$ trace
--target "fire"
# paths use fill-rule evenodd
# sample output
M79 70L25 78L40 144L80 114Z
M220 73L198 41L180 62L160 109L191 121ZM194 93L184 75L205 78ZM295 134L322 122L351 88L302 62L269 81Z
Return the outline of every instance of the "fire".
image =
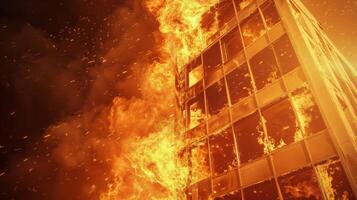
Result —
M194 85L202 79L203 75L203 67L201 66L198 67L192 70L189 74L189 87L193 86Z
M152 134L144 139L138 138L130 142L130 149L124 158L118 158L116 161L116 167L114 172L116 177L115 182L110 184L108 192L102 195L102 199L183 199L182 192L187 181L188 173L188 168L178 156L179 152L178 151L184 145L182 141L176 140L176 136L172 133L173 127L164 124L162 130ZM127 165L123 166L122 162L129 164L130 169L124 169Z
M264 152L264 154L268 154L278 148L280 148L286 145L284 141L282 139L279 141L275 141L274 138L270 137L271 136L266 136L262 128L264 129L266 127L262 125L258 125L256 128L257 132L259 132L259 136L257 139L258 143L263 146ZM266 123L266 121L263 117L262 119L263 123ZM267 132L267 130L264 131Z
M321 199L319 188L316 188L315 185L312 185L311 182L305 181L303 181L294 186L287 186L283 189L285 190L284 192L291 195L293 197L297 199L301 198L302 199L307 199L311 198L316 199Z
M326 195L328 199L335 199L335 190L334 190L332 185L333 177L329 174L328 169L328 164L324 164L326 165L321 165L316 168L320 182L325 191Z
M121 151L116 157L113 169L114 179L108 179L108 190L101 195L101 200L116 199L184 199L184 191L189 178L188 162L181 156L185 146L185 141L175 128L175 100L174 77L175 67L181 71L184 65L205 47L205 38L209 38L215 31L217 27L213 26L204 30L201 26L202 16L219 0L147 0L143 4L159 23L160 39L160 57L153 63L148 65L148 69L141 84L142 98L132 99L128 102L118 97L114 100L109 118L112 135L118 139L118 147Z
M306 85L294 91L291 97L291 103L294 108L295 113L296 117L296 126L299 127L294 134L294 143L302 140L308 136L308 129L313 121L313 117L311 111L315 105L313 97ZM277 141L273 138L269 136L265 136L264 132L262 131L260 127L265 127L261 125L257 127L257 131L261 134L258 138L258 143L264 147L264 153L267 154L273 151L286 145L286 144L283 140ZM263 117L262 122L267 123Z
M208 157L207 153L208 153L204 148L207 144L203 142L200 142L197 147L192 148L191 153L190 162L191 160L191 171L192 173L191 182L194 182L193 183L201 180L209 176L210 172L209 169L208 160L207 156Z
M298 89L298 93L292 96L292 103L295 108L295 112L296 114L297 120L301 127L301 130L298 130L295 134L295 141L299 141L303 139L306 135L306 130L312 121L312 117L309 113L310 110L314 105L312 94L307 91L309 90L305 87Z
M210 8L218 2L218 0L174 0L170 1L158 0L146 0L146 6L151 13L156 17L160 24L160 32L165 35L166 40L165 41L162 48L165 53L170 53L168 54L177 57L168 59L176 59L175 61L180 69L192 58L200 52L205 47L205 38L208 38L216 32L217 28L217 23L208 30L204 30L201 26L202 15L211 9Z

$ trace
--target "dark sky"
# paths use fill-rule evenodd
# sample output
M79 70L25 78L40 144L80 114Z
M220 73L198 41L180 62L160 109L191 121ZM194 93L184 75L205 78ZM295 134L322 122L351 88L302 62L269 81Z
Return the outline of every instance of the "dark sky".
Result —
M0 2L0 90L1 94L0 105L1 145L6 147L0 149L5 154L14 149L21 150L28 141L23 137L29 137L28 140L40 136L43 131L49 124L73 114L81 108L87 99L96 77L90 71L101 62L100 54L104 54L109 49L116 45L116 41L111 44L105 41L103 37L114 38L110 30L117 25L103 19L113 14L119 6L126 6L125 1L111 0L94 0L90 1L82 0L43 1L39 0L6 0ZM106 97L93 99L93 104L101 104L110 99L110 90ZM112 88L102 88L108 91Z
M153 33L157 28L157 24L153 18L148 16L141 6L140 0L5 0L0 2L0 199L74 199L90 199L88 195L96 198L104 183L110 164L105 162L109 155L95 155L110 149L81 145L92 140L105 141L108 127L105 120L109 114L107 106L117 96L129 98L139 95L137 84L140 68L134 63L144 59L151 60L155 57ZM97 183L96 194L85 194L78 186L90 187ZM58 138L46 139L47 129L52 125L52 133L61 132ZM79 153L74 160L75 165L64 160L62 155ZM61 193L54 188L62 187Z
M15 175L8 175L9 166L13 167L21 160L25 162L28 155L37 150L37 142L49 125L71 118L77 118L83 112L95 110L110 103L114 96L132 97L137 95L135 84L135 77L129 68L138 58L147 57L154 60L153 39L153 32L158 29L153 19L147 16L136 0L1 0L0 5L0 186L0 199L7 198L9 194L1 190L10 190L17 195L15 199L23 199L29 190L34 191L36 186L22 190L12 186L1 186L7 184L6 180ZM302 0L319 20L327 33L346 56L353 64L357 64L357 0L326 0L322 1ZM22 177L16 177L15 182L20 185L32 182ZM46 169L44 175L51 176L54 172ZM37 153L38 157L46 155L46 146L43 152ZM78 177L86 175L75 172ZM41 194L33 199L42 199ZM46 194L48 199L52 194ZM69 187L68 191L74 192ZM47 167L57 168L51 165Z

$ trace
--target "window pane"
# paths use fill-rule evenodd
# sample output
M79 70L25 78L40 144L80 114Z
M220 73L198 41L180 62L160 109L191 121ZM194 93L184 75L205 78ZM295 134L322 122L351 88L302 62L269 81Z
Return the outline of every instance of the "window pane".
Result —
M227 75L227 82L232 105L238 102L239 102L239 100L248 96L252 94L252 90L251 80L247 64L245 63L237 68Z
M238 27L236 27L225 36L224 36L222 40L225 51L226 57L226 61L229 61L234 58L234 56L240 52L243 48L240 32Z
M204 67L207 72L213 71L218 69L222 62L221 57L221 53L219 43L216 43L206 51L203 54L203 59Z
M302 127L304 134L309 135L313 134L311 133L316 133L325 129L326 127L319 110L315 102L311 93L308 88L304 86L304 87L299 88L292 92L292 103L295 108L299 122Z
M321 185L322 185L326 194L329 198L330 199L347 199L351 200L356 199L351 188L346 175L342 166L340 162L335 160L331 160L327 162L322 164L321 164L316 167Z
M225 86L224 79L219 80L219 81L208 88L206 89L206 93L208 105L209 114L212 115L218 114L223 108L227 106L227 97L226 90Z
M217 197L213 200L240 200L242 199L240 191L235 191L237 192L232 192L228 194L218 197Z
M203 93L201 93L193 99L188 102L188 106L189 116L188 115L189 123L189 128L191 128L195 127L204 121L205 114L205 110L204 97Z
M279 198L276 186L274 180L269 180L249 187L244 189L243 191L244 197L245 200L278 200Z
M265 33L265 29L263 23L263 22L259 13L258 10L257 11L247 18L241 25L242 33L245 44L245 46L247 46L256 40Z
M289 99L285 99L281 101L265 108L261 111L265 120L268 136L268 137L265 141L266 148L270 150L274 150L275 149L294 142L296 133L299 133L296 118L292 107Z
M217 8L218 12L218 18L219 26L221 27L225 25L227 23L232 19L235 18L235 14L232 0L221 0L218 4Z
M204 30L209 30L214 26L216 18L215 17L216 13L216 9L213 5L213 7L211 7L209 11L208 11L204 14L203 14L201 22L201 26L203 29Z
M275 42L274 43L273 45L276 52L277 58L278 60L283 74L285 74L289 72L299 66L299 62L291 43L287 35L284 35Z
M191 170L191 182L194 183L198 181L208 177L210 174L209 160L208 151L208 147L207 142L208 141L204 140L197 143L193 146L191 148L190 160Z
M211 136L209 142L210 140L210 149L211 153L212 169L213 175L216 176L232 169L237 166L234 144L232 129L230 126L229 128L228 128L218 135Z
M201 64L200 66L198 66L191 71L189 73L189 87L191 87L202 80L203 76L203 68Z
M262 6L262 10L268 29L269 29L274 26L274 25L280 21L280 18L275 6L274 2L270 1L268 1Z
M244 163L257 158L263 155L264 153L264 149L263 147L258 141L262 134L263 134L262 131L259 114L257 113L254 114L249 116L234 123L234 129L236 136L239 153L239 158L242 164L243 163Z
M209 198L211 194L211 188L210 179L208 179L203 181L198 184L198 200L209 200Z
M200 138L204 136L205 134L206 136L206 128L205 123L202 123L198 126L197 126L194 128L186 132L186 140L187 138L189 143L198 138Z
M278 178L278 180L281 190L284 199L291 200L322 200L323 198L317 179L313 172L312 168L307 168L300 170Z
M197 83L202 80L203 76L203 68L201 60L201 57L199 57L195 59L187 66L188 68L188 83L189 87L191 87Z
M188 188L190 189L187 189L185 193L186 193L186 200L193 200L193 195L192 188Z
M250 63L256 86L258 90L261 89L271 83L275 80L279 78L279 74L277 65L275 57L273 52L271 48L267 47L257 54L251 58Z

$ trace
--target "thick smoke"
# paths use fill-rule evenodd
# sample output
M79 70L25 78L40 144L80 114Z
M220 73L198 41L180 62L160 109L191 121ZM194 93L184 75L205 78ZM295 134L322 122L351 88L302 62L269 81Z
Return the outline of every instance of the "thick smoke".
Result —
M149 87L148 78L150 64L157 61L156 43L161 37L156 33L157 25L153 18L147 15L140 1L122 2L114 8L110 8L107 16L100 14L103 4L114 4L112 1L89 1L89 8L79 1L58 3L62 6L76 8L78 12L83 13L74 24L65 25L55 34L49 33L33 24L2 18L4 32L2 36L5 40L1 42L1 55L4 55L1 71L1 91L7 98L1 100L1 118L15 118L9 124L1 123L2 136L1 149L4 162L1 167L0 183L2 187L0 195L1 199L97 199L113 178L112 171L113 166L118 164L118 160L114 163L115 158L122 156L125 147L125 143L138 137L143 137L148 132L158 129L155 119L168 117L174 107L164 108L173 97L161 97L154 92L150 94L143 92ZM115 115L115 124L110 124L109 119ZM113 99L116 113L111 110ZM158 106L156 102L161 100L164 104ZM42 131L46 124L52 124ZM17 125L23 126L23 128L13 128ZM115 133L111 126L116 126ZM48 3L43 3L45 8Z

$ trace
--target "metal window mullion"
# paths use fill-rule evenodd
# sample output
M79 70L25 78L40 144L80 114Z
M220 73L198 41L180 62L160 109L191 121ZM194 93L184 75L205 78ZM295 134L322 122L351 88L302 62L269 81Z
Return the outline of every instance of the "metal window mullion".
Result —
M273 52L274 59L278 66L278 69L277 69L280 74L280 78L282 81L282 73L280 68L279 70L279 66L277 60L276 53L272 45L271 40L268 33L269 30L265 20L265 18L261 9L259 5L258 8L257 8L261 18L262 19L265 30L265 37L267 38L268 42L268 46L264 48L271 48ZM276 169L273 161L272 154L273 151L270 151L270 149L268 149L268 157L271 168L273 173L274 179L278 193L280 199L284 199L278 181L278 177ZM266 138L270 138L269 137L266 125L266 120L263 115L261 110L260 112L261 116L263 120L263 129L266 135L265 136ZM283 81L283 86L286 93L286 89L285 84Z

